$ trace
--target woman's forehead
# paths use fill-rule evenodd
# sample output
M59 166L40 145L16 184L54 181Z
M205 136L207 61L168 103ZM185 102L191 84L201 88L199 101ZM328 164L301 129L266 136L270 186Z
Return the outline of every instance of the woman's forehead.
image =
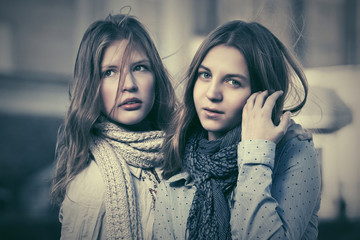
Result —
M129 41L126 39L122 40L115 41L106 48L103 58L102 62L102 66L116 65L122 62L123 61L129 62L133 62L149 60L142 46L140 48L139 44L129 44Z

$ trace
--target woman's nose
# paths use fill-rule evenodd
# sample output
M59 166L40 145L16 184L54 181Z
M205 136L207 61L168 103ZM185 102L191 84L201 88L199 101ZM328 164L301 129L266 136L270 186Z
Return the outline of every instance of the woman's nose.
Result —
M137 83L136 85L136 80L132 74L128 73L125 78L124 81L124 83L122 89L123 92L127 91L129 92L133 92L138 90Z
M223 96L222 95L222 89L220 85L216 80L217 79L212 79L212 80L209 85L206 93L206 97L211 101L216 102L222 101Z

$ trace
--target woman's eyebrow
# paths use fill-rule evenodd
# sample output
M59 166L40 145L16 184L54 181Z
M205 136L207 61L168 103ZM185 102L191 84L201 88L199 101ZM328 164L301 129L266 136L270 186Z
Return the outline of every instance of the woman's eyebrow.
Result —
M239 78L245 81L248 81L248 78L245 76L241 74L227 74L226 73L225 78Z
M105 65L101 66L101 69L116 69L119 67L116 65Z
M202 65L201 66L200 64L199 69L202 68L209 72L210 72L212 71L208 68Z
M131 65L142 64L150 64L150 60L148 59L142 59L140 60L136 60L138 61L131 62Z
M142 60L138 60L130 63L130 65L146 64L150 64L150 60L146 59L140 59ZM107 65L105 65L101 66L101 69L116 69L120 66L112 64L111 64Z

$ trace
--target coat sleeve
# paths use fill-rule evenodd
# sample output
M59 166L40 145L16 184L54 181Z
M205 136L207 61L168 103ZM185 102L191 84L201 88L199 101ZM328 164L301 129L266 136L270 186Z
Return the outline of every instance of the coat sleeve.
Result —
M89 167L85 169L79 174L75 178L70 184L68 188L59 213L59 219L62 224L61 231L61 239L102 239L105 235L104 229L105 223L105 210L104 197L105 187L98 168L95 162L92 162Z
M275 143L263 140L250 140L240 143L238 147L238 152L239 172L237 184L234 195L231 213L231 226L233 239L250 239L258 237L261 239L301 239L305 237L311 239L317 239L317 225L316 220L320 202L320 188L321 182L320 171L316 153L311 140L301 141L297 138L292 138L277 152ZM277 162L275 167L275 157Z

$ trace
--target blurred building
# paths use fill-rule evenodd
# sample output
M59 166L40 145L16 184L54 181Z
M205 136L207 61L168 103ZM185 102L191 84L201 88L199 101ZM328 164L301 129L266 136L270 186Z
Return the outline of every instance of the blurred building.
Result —
M314 139L322 166L323 194L319 216L324 223L340 220L360 223L360 178L357 173L360 169L359 145L360 131L359 113L360 67L360 1L354 0L100 0L0 0L0 236L14 224L24 223L28 224L28 220L35 219L50 231L42 239L50 239L51 229L58 229L58 225L52 228L44 223L47 216L56 222L56 211L50 207L46 193L52 168L57 129L64 116L68 102L68 84L70 83L77 50L85 29L95 20L104 18L110 13L129 12L139 18L148 28L168 69L173 76L178 95L182 95L182 87L179 83L195 51L205 35L220 24L235 19L260 22L271 30L284 42L293 49L305 67L310 86L310 95L308 104L296 120L315 132ZM40 239L37 234L33 239Z

